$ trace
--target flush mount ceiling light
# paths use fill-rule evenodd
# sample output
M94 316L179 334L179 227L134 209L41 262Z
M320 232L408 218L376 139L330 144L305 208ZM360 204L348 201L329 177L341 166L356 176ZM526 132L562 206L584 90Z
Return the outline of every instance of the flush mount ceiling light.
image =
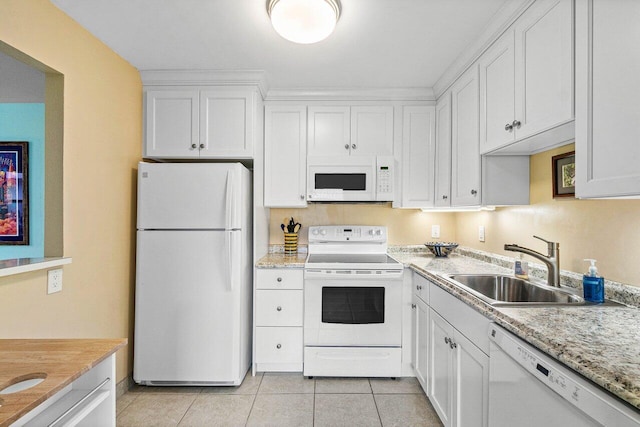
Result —
M267 0L267 10L276 32L284 38L295 43L306 44L316 43L326 38L333 32L340 15L340 5L339 0Z

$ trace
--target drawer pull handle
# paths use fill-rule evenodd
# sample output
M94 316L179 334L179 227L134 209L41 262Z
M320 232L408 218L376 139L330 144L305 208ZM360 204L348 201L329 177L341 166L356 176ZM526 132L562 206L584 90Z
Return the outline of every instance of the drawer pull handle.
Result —
M83 403L89 399L105 385L110 382L110 378L107 378L89 392L66 411L49 424L49 427L53 427L59 425L64 419L66 417L77 408L83 404Z
M277 309L278 312L282 311L282 307L280 306L278 306Z
M277 282L282 282L282 277L278 277L277 280Z
M281 344L277 344L276 347L278 349L282 348L281 347Z

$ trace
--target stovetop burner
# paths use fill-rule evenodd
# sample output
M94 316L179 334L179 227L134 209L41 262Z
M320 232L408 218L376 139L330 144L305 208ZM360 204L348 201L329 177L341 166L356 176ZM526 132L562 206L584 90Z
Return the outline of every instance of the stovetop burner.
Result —
M336 226L314 226L309 228L309 253L304 268L327 271L336 270L392 270L396 272L403 269L402 264L387 255L387 228L383 226L365 226L340 225Z

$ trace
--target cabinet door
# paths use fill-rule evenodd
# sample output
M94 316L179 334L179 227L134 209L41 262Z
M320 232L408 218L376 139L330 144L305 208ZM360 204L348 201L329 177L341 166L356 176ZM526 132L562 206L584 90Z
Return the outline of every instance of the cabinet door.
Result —
M408 106L403 109L402 181L402 188L401 207L412 208L431 207L434 203L434 173L435 151L435 111L433 106Z
M416 376L425 393L429 393L428 381L429 381L428 369L429 351L429 307L423 301L418 298L414 298L415 309L414 334L415 334L414 341L415 345L414 352L414 368Z
M436 105L436 140L435 163L435 184L434 205L438 207L445 207L450 206L451 194L451 95L449 91L439 98Z
M457 427L488 427L489 362L489 357L463 335L455 329L453 337L455 347L453 353L454 358L455 382L454 386L455 404L455 410L453 416L453 425Z
M453 335L454 328L436 312L432 308L429 311L429 358L428 358L430 389L428 394L432 404L445 427L452 426L453 397L453 360L449 341Z
M479 150L479 103L478 68L476 64L472 67L455 82L451 89L452 99L452 186L452 206L468 206L479 205L481 200L480 191L480 170L481 162Z
M350 139L350 111L349 107L336 107L312 106L308 108L308 156L314 156L349 155L351 146Z
M251 158L253 154L253 147L255 120L256 91L252 89L245 89L218 87L218 88L200 91L200 157L205 158Z
M479 62L480 82L480 152L485 153L514 141L515 135L512 123L514 119L514 33L510 29L484 53Z
M640 169L637 164L640 157L640 109L638 103L640 92L638 81L640 74L640 52L637 47L637 42L640 38L640 27L637 22L640 15L640 2L628 1L585 0L576 3L576 184L576 196L582 198L599 197L636 196L640 194Z
M145 103L146 112L145 117L145 145L144 156L151 158L198 158L199 130L199 99L198 90L168 90L164 91L148 90L146 94Z
M518 20L515 25L515 119L521 124L514 128L517 139L522 139L574 119L573 96L573 21L572 0L538 0ZM614 32L607 32L603 34L617 34L616 39L618 43L622 40L633 40L623 37L619 32L622 26L614 18L606 22ZM628 55L627 49L619 50L621 55ZM631 4L634 2L613 2L619 4ZM617 97L612 97L613 102L617 105ZM632 44L628 48L636 48Z
M351 155L380 155L389 156L393 155L393 106L355 106L351 108Z
M265 206L272 207L306 207L305 191L306 187L306 145L307 127L306 106L265 106Z

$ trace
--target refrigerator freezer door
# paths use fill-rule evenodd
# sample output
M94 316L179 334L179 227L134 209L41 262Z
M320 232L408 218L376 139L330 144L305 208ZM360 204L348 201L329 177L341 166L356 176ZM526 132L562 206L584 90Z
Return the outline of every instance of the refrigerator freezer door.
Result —
M134 378L137 383L162 385L181 384L240 384L249 366L249 337L244 324L250 310L250 301L241 287L250 285L244 279L239 265L241 258L241 231L200 231L137 231L137 260L134 365Z
M244 184L250 172L240 164L236 163L221 164L201 163L148 163L140 162L138 170L138 229L242 229L242 219L246 209L242 204L249 187Z

